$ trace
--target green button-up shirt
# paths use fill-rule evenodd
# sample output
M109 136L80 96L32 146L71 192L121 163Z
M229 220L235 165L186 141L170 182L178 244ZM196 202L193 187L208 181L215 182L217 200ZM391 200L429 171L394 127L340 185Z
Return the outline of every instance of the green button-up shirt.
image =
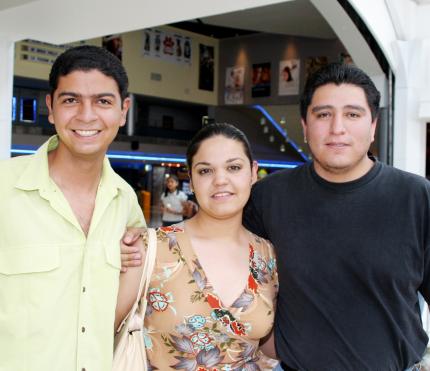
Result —
M97 194L95 207L88 236L84 234L71 208L61 191L49 176L47 152L58 145L58 139L55 135L33 155L20 157L0 162L0 371L109 371L111 367L113 342L113 326L120 268L120 257L119 242L127 226L145 226L145 221L132 188L111 169L108 159L104 160L102 175Z

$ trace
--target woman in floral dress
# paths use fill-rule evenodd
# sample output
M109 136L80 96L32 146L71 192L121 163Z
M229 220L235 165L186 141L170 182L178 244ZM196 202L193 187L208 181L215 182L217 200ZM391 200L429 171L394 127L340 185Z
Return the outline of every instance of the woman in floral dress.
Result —
M248 141L241 131L229 124L209 124L199 131L188 146L187 159L192 187L200 207L196 215L183 223L169 227L163 227L158 230L157 258L147 297L148 305L145 320L146 333L145 340L151 370L219 371L240 370L272 370L277 364L276 360L265 355L262 350L267 350L269 354L274 354L272 331L278 285L274 251L270 243L246 230L242 224L243 209L249 197L251 188L257 177L257 164L252 158ZM125 313L136 294L134 289L139 276L131 269L121 278L119 307L124 307L117 313Z

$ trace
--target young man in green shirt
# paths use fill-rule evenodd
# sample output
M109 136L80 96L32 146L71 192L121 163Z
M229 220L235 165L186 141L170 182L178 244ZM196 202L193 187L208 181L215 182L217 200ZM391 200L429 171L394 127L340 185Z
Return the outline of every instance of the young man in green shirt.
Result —
M113 171L105 155L119 128L125 124L130 101L127 97L128 78L120 61L104 49L93 46L80 46L68 50L58 57L52 68L49 79L51 91L46 100L49 112L49 120L55 127L58 134L51 138L33 155L20 157L0 162L0 263L0 370L29 371L105 371L111 369L114 317L120 268L120 241L127 227L144 227L145 221L132 188Z

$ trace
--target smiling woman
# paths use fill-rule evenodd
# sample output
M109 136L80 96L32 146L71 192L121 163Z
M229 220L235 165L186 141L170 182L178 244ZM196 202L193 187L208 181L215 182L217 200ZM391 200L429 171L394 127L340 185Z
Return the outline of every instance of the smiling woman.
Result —
M271 335L278 284L277 279L276 262L272 245L245 229L242 224L243 209L249 197L252 185L256 181L257 163L253 161L248 141L242 132L229 124L209 124L199 131L190 143L187 153L187 159L192 188L200 205L196 215L183 223L159 229L156 266L151 279L145 323L149 335L147 344L151 344L148 353L151 369L168 370L254 369L271 370L277 365L277 361L265 355L258 346L262 345L264 350L274 354L273 341ZM131 284L127 280L128 271L122 279L119 293Z

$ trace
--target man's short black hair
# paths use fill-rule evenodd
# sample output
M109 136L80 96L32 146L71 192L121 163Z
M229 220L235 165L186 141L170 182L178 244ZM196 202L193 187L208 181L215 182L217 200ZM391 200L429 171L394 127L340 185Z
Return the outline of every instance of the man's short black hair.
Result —
M91 45L83 45L75 47L69 49L60 55L55 61L51 69L49 77L49 83L52 97L58 85L59 77L67 75L75 71L84 71L97 70L107 76L111 77L116 81L122 102L128 96L128 79L127 74L120 60L110 52L103 48Z
M355 66L337 63L332 63L322 67L313 74L307 79L303 93L300 102L300 106L301 118L306 121L307 110L311 102L316 89L324 85L331 84L339 85L344 84L350 84L362 88L365 94L367 102L370 108L372 119L373 122L379 115L380 93L368 75L363 71Z

